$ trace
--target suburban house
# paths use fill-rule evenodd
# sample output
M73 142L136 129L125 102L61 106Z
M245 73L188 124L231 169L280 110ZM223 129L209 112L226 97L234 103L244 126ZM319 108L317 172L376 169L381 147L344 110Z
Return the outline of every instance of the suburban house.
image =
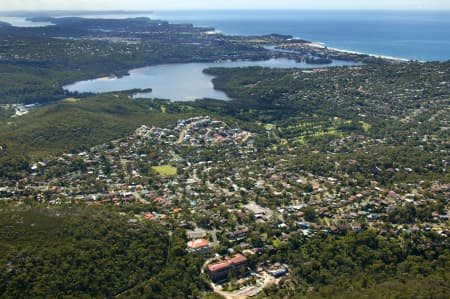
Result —
M211 251L211 247L208 240L204 239L195 239L197 240L192 240L187 243L187 248L188 252L202 254L207 254Z
M236 240L244 238L248 235L249 231L248 227L245 227L231 232L227 232L225 233L225 237L230 240Z

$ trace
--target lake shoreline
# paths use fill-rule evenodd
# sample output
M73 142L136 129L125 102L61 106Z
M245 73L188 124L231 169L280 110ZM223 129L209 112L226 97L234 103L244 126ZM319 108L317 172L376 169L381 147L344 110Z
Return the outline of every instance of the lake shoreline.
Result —
M360 64L346 61L334 61L330 64L325 66L321 65L313 65L286 58L272 58L267 60L251 61L252 60L218 61L206 63L191 62L187 63L176 63L162 64L132 69L127 72L129 74L122 76L104 76L94 79L86 80L63 86L68 93L77 95L84 94L97 94L115 92L122 92L132 90L138 90L151 88L152 92L138 92L139 97L150 98L168 99L174 101L190 101L207 98L222 100L232 100L223 91L215 89L213 82L214 76L205 72L206 69L213 68L242 68L255 67L279 69L289 69L310 70L345 66L349 67L356 66L360 66Z

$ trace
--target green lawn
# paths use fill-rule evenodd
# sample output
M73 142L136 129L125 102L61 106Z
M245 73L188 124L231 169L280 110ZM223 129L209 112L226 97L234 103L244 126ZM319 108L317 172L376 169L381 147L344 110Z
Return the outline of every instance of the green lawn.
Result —
M361 121L360 120L360 124L361 124L363 128L366 133L370 131L368 130L370 130L372 126L368 123Z
M79 102L81 100L77 98L67 98L63 100L63 101L71 103Z
M151 167L160 175L169 176L173 176L177 174L177 170L175 167L168 165L161 165L163 166L159 166Z

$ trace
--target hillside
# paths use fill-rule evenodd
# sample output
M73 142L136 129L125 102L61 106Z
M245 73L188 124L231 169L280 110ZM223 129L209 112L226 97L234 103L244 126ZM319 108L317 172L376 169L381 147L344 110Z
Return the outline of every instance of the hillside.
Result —
M4 118L1 123L0 138L1 142L0 161L2 175L9 174L25 169L27 162L40 158L45 158L51 155L67 151L71 152L88 148L98 144L123 137L130 133L142 124L164 126L175 123L177 119L181 118L190 114L177 113L160 109L162 104L143 100L132 100L125 94L106 94L80 100L62 101L42 107L32 111L28 114L17 118Z
M1 210L0 215L0 222L2 229L0 236L0 246L2 253L0 260L0 292L3 298L93 298L111 298L131 289L145 281L158 280L164 276L164 286L172 292L162 293L156 288L147 290L147 297L160 298L161 294L172 294L172 298L181 298L200 293L199 288L205 289L205 284L199 275L200 259L188 256L179 246L184 246L183 236L176 232L170 237L162 226L142 221L130 222L128 217L113 210L72 206L72 208L45 209L35 208L31 209L21 208L14 210ZM184 270L177 276L166 276L182 267ZM196 286L196 290L181 287L184 283Z

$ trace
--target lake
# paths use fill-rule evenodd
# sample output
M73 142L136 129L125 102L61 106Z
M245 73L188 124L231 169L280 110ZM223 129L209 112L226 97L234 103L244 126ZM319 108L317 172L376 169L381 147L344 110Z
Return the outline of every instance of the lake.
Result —
M13 26L16 27L46 27L54 24L47 22L33 22L26 19L28 18L22 17L21 17L1 16L0 17L0 21L8 23Z
M63 87L66 91L84 93L100 93L129 90L134 89L144 89L151 88L153 92L147 93L139 93L135 97L169 99L175 101L191 101L196 99L209 98L224 100L230 99L224 92L214 89L212 81L214 77L203 73L203 70L212 67L247 67L256 66L274 68L315 68L324 66L296 62L295 60L280 58L263 61L243 61L200 63L191 63L167 64L152 66L131 70L128 75L120 78L112 77L100 78L78 82ZM350 66L358 64L352 62L340 61L335 60L332 64L324 65L328 67L333 66Z

